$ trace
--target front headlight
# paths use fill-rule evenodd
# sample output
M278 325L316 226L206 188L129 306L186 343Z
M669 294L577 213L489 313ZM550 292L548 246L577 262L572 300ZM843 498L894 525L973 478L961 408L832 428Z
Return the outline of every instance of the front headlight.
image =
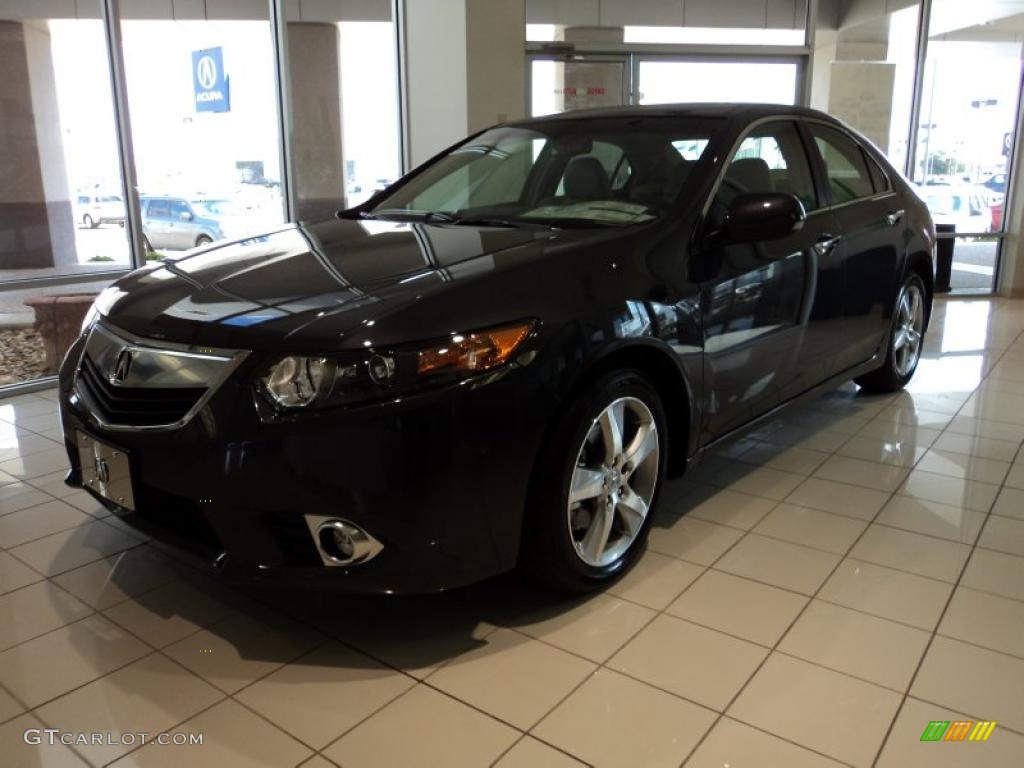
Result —
M311 403L317 396L323 384L325 368L327 361L323 358L316 358L288 356L278 362L260 379L266 391L278 405L284 408L302 407Z
M531 320L484 330L454 334L444 342L405 346L386 351L367 350L348 359L344 356L287 356L279 359L259 376L258 388L278 409L285 410L363 402L415 392L422 388L459 381L473 375L493 370L509 362L530 335L536 324Z

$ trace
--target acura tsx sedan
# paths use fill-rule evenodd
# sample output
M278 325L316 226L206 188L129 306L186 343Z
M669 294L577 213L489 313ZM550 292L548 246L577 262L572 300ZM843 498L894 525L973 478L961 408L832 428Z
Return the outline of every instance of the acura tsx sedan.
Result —
M226 574L368 592L425 592L455 587L518 567L558 590L582 593L618 577L640 556L663 483L793 400L852 379L867 393L897 391L914 375L931 309L935 234L927 208L876 148L850 128L815 110L774 106L692 105L585 111L505 124L476 134L433 158L362 204L325 221L288 225L266 234L194 250L182 258L134 271L101 293L64 363L59 384L64 432L72 468L67 479L146 532L208 553Z

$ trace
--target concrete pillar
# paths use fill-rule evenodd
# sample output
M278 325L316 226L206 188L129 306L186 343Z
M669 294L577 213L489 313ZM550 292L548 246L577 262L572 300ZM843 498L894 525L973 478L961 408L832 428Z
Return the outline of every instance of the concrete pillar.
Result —
M330 23L289 22L287 26L292 124L291 151L298 219L311 220L327 216L337 210L344 193L345 180L341 120L342 111L339 60L339 34L337 25Z
M44 268L77 262L74 241L74 226L68 191L48 32L45 26L0 20L0 102L3 112L0 121L0 234L0 268Z
M39 148L39 158L54 266L77 263L74 217L71 204L63 147L62 127L56 93L56 80L51 51L51 38L46 21L24 22L25 45L33 108Z
M471 132L499 122L522 117L525 113L525 59L524 55L525 9L523 0L495 3L484 0L404 0L400 4L403 44L399 54L405 83L404 125L406 134L408 168L414 167Z
M1006 235L1003 241L998 286L1000 295L1012 298L1024 298L1024 152L1021 145L1024 138L1024 109L1019 109L1016 130L1018 148L1013 166L1010 170L1011 187L1007 189L1008 195L1006 199L1011 203L1010 209L1004 211Z
M887 61L887 41L860 42L839 40L834 32L817 39L812 69L811 106L826 111L853 126L874 142L885 154L890 152L896 72L896 64Z

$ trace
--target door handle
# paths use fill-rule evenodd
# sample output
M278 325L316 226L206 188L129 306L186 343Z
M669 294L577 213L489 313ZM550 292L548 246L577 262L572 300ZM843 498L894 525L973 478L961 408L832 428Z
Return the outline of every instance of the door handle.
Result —
M889 226L894 226L900 222L905 212L904 209L900 209L893 211L889 212L886 216L886 221Z
M831 252L842 239L842 235L823 234L816 242L814 246L815 250L821 257Z

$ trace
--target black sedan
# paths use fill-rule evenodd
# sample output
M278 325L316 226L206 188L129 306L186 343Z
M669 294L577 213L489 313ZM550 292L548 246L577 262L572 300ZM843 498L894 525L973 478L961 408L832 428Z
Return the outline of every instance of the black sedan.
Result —
M227 573L376 592L424 592L462 585L518 566L561 591L591 590L622 574L641 553L661 486L712 449L799 397L853 378L867 392L896 391L915 374L932 300L934 229L926 208L876 148L842 123L813 110L760 106L671 106L580 112L507 124L479 133L435 157L365 203L328 221L291 225L265 235L210 247L134 272L102 292L62 367L60 398L71 471L68 479L144 530L207 552Z

